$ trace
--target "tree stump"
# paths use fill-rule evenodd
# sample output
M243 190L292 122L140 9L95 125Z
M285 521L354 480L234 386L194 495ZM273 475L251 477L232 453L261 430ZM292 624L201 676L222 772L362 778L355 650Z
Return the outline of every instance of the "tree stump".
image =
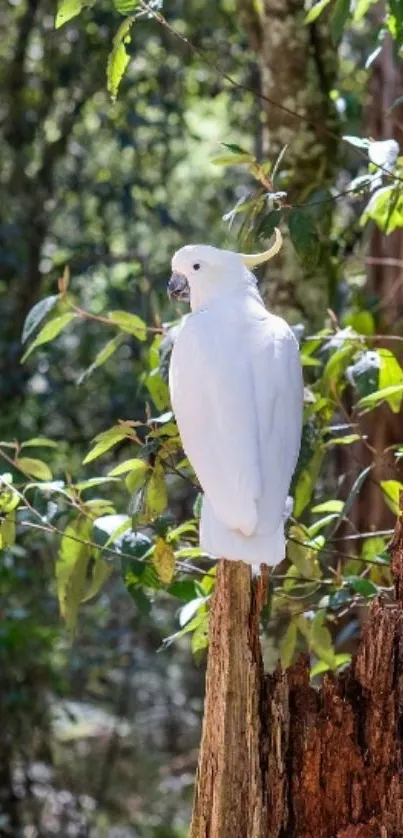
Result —
M256 589L247 565L222 560L219 564L210 624L210 644L207 669L205 710L191 826L188 838L403 838L403 519L401 515L390 548L396 600L387 603L378 598L371 607L359 648L348 671L338 676L326 675L319 690L310 685L308 660L303 658L284 672L279 667L273 675L264 674L259 637L259 613L265 585L260 581Z

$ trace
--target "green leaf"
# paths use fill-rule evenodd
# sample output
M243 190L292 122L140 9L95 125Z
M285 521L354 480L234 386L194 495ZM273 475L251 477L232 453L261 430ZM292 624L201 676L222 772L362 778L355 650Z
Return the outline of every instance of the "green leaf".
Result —
M44 437L39 437L37 438L33 438L26 441L21 444L21 449L27 447L47 447L56 449L59 448L59 443Z
M105 363L116 351L122 343L122 336L119 335L106 343L104 347L97 354L93 362L80 376L77 382L78 385L82 384L92 373L96 369Z
M116 99L120 84L130 60L130 57L125 48L125 44L131 40L130 35L130 30L133 23L133 18L126 18L119 27L113 39L113 47L108 57L107 66L107 87L108 91L111 95L113 100Z
M57 29L61 27L81 12L85 4L85 0L59 0L57 10L55 21L55 28Z
M383 187L374 192L369 201L361 217L360 223L363 227L369 220L373 220L382 231L388 235L396 229L403 226L403 195L394 185Z
M136 460L136 465L130 472L127 476L125 480L125 484L129 492L132 494L136 493L144 484L146 479L147 473L150 467L147 463L141 460Z
M366 479L373 467L372 464L362 470L354 482L349 492L349 493L332 534L334 537L334 535L341 523L347 516Z
M283 214L281 209L275 208L277 209L273 209L266 214L259 223L256 229L255 234L257 239L270 238L274 231L279 225Z
M317 579L321 578L321 572L317 557L317 550L312 547L307 536L305 528L299 525L293 525L289 531L289 537L287 541L287 558L297 569L299 576L311 579Z
M116 480L112 477L107 476L105 477L99 477L89 478L88 480L80 481L75 484L74 488L78 491L82 491L99 486L100 485L104 485L105 483L118 482L117 477Z
M209 598L205 596L201 596L193 599L187 603L181 609L179 613L179 623L181 627L186 626L198 611L203 607Z
M69 312L50 320L41 330L33 342L22 357L21 362L24 363L33 350L40 346L49 342L56 338L66 327L71 322L75 316L75 313Z
M47 464L38 459L22 457L15 460L16 467L17 467L26 475L45 481L52 480L52 474Z
M236 144L229 144L223 142L219 144L224 148L231 152L231 154L236 155L241 154L249 156L250 158L254 160L255 159L252 154L238 145Z
M365 15L371 7L371 6L375 4L379 0L354 0L353 5L353 18L354 22L360 22Z
M108 318L116 325L125 332L126 332L134 336L141 341L145 341L147 337L147 328L145 322L137 315L122 311L113 311L108 313Z
M309 24L316 20L329 3L331 0L318 0L310 9L305 18L305 24Z
M15 512L11 512L0 522L0 550L2 550L12 546L15 544L16 537L15 516Z
M139 5L139 0L113 0L114 5L118 12L123 15L127 15L132 13Z
M87 583L87 571L92 549L90 545L83 542L90 540L92 529L92 523L86 519L80 518L67 526L63 535L56 564L56 580L60 611L66 622L68 631L73 632L76 625L78 609L80 604L86 593Z
M46 316L60 299L59 295L52 295L54 296L49 296L39 301L29 312L25 320L22 333L22 343L25 343Z
M325 613L324 611L318 611L311 623L310 640L310 647L318 658L328 664L330 668L333 668L335 664L335 653L334 651L332 637L328 628L324 625Z
M169 406L170 402L169 392L167 384L163 379L158 369L154 369L145 379L145 384L155 405L158 410L163 410Z
M319 242L314 224L308 213L294 208L289 214L288 219L288 223L291 241L297 253L300 257L304 265L308 268L312 268L316 266L319 258Z
M10 488L2 487L0 478L0 515L4 515L13 511L17 508L20 502L20 497L18 493L11 487Z
M291 620L283 637L280 643L280 652L281 666L285 669L291 664L295 651L297 639L297 626L294 620Z
M92 574L89 586L84 597L80 600L82 604L90 600L98 594L112 573L113 568L112 564L104 560L101 556L97 556L94 561L92 569Z
M144 460L136 458L132 458L124 461L116 466L110 471L108 473L109 477L119 476L128 472L140 472L144 473L148 470L149 466Z
M379 390L386 389L398 385L403 386L403 371L398 361L392 352L386 349L379 349L379 355L381 359L381 364L379 374ZM393 413L399 413L401 408L403 396L403 392L392 393L385 398L390 408Z
M330 30L333 43L337 45L341 39L344 29L346 23L350 13L350 0L336 0L332 11L330 23Z
M238 165L251 162L253 158L247 153L241 153L243 154L220 155L211 159L211 163L215 165Z
M310 678L312 679L318 676L327 672L331 669L331 666L323 660L317 662L311 667L310 672Z
M191 641L191 647L193 655L197 656L201 652L207 648L209 643L208 628L208 613L206 612L203 619L200 623L196 628L193 633Z
M326 527L333 521L338 517L338 513L330 513L316 521L308 527L308 534L310 539L314 538L320 531Z
M325 447L327 448L333 445L348 445L360 440L361 438L359 434L355 433L351 434L347 434L341 437L332 438L325 443Z
M128 426L118 425L98 435L95 439L96 444L89 452L83 461L83 464L87 464L100 456L119 442L126 438L130 437L130 431Z
M382 481L380 483L384 499L387 505L395 515L399 515L399 502L400 492L403 492L403 484L396 480L388 480Z
M339 390L345 383L343 376L346 369L356 350L356 346L353 341L348 341L333 353L327 362L323 372L322 381L326 393L330 393L333 389Z
M368 579L357 576L351 576L344 579L344 583L349 585L351 587L358 593L362 596L366 598L375 596L378 592L376 585Z
M162 464L157 461L152 473L151 477L147 484L146 491L146 501L147 513L152 517L160 515L165 509L167 505L167 491L164 476L164 470Z
M294 514L298 519L308 504L317 481L322 463L324 454L323 446L319 446L315 451L312 458L309 463L308 467L303 470L298 479L294 492Z
M343 318L343 326L351 326L354 331L360 334L370 336L375 335L375 320L373 314L368 311L355 311Z
M301 353L300 358L302 367L321 367L323 363L319 360L308 355Z
M167 585L171 582L174 574L175 566L175 556L172 547L168 544L164 538L159 537L156 539L155 548L152 555L153 564L162 583Z
M390 386L379 390L366 396L359 400L356 406L359 409L367 409L374 407L383 401L388 401L390 398L398 395L402 396L403 392L403 384L392 386Z
M333 512L340 513L344 507L344 501L336 499L324 502L312 507L311 512L314 513Z

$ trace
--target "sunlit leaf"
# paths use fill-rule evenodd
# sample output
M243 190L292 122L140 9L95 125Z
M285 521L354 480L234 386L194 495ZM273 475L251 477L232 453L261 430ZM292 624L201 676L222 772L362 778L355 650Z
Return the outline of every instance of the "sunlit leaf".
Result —
M116 351L122 343L122 336L120 334L106 343L104 347L99 351L91 365L81 374L78 380L78 385L82 384L92 373L96 369L103 365Z
M85 595L80 602L84 603L90 600L99 593L112 573L113 567L111 563L104 560L101 556L97 556L94 561L92 569L92 573L88 588Z
M197 597L191 601L181 608L179 615L179 623L181 627L185 626L194 616L199 610L207 601L208 597Z
M397 515L399 514L399 501L400 493L403 492L403 484L396 480L387 480L380 482L381 487L385 502L394 514Z
M83 461L83 464L87 464L100 456L125 438L130 437L131 433L130 428L125 425L118 425L98 435L95 439L96 444L87 455Z
M125 44L131 40L130 31L133 22L133 18L128 18L122 22L113 39L113 47L108 57L107 66L107 88L113 99L116 99L120 84L130 60L130 57L126 51Z
M146 505L148 514L154 517L161 514L165 509L167 505L167 491L164 476L164 470L161 463L157 462L153 470L151 477L147 483L146 492Z
M65 528L56 564L56 580L60 611L66 622L66 626L70 632L74 631L76 624L78 609L81 602L86 593L87 583L87 571L92 549L86 542L90 540L92 529L92 522L83 518L79 518Z
M68 312L49 321L41 330L33 342L28 348L21 360L23 364L34 349L55 339L67 326L75 317L74 313Z
M166 381L164 381L158 369L154 369L145 379L145 384L155 405L158 410L163 410L170 405L170 400L168 387Z
M392 397L399 396L401 397L403 393L403 383L398 385L386 387L366 396L359 400L356 406L359 409L366 409L374 407L383 401L387 401Z
M320 470L324 454L324 450L322 446L316 448L307 468L306 466L301 472L294 490L294 514L298 519L308 504L312 495Z
M37 438L33 438L21 443L21 448L32 447L44 447L55 448L55 449L59 448L59 443L44 437L39 437Z
M335 664L335 654L333 646L333 642L331 634L328 628L324 625L325 613L322 611L318 611L311 623L310 642L310 647L317 657L333 668Z
M1 520L0 525L0 550L2 550L12 546L15 544L16 536L15 515L15 511L9 513Z
M55 29L59 28L76 16L79 15L85 4L86 6L85 0L59 0L57 7L57 11L55 21Z
M24 457L16 458L15 464L24 474L44 481L52 480L52 474L47 464L38 459Z
M380 348L379 353L381 361L379 376L379 390L385 390L390 387L399 386L403 386L403 370L394 354L389 350ZM399 413L402 404L403 392L398 392L387 395L385 399L393 413Z
M333 445L349 445L360 440L361 438L360 434L354 433L352 434L347 434L341 437L334 437L329 440L325 443L325 447L330 447Z
M339 513L343 509L344 505L344 501L337 499L333 499L319 504L311 508L311 512L316 513L330 512L334 512Z
M371 7L379 0L354 0L352 8L353 12L353 20L356 22L360 22L367 13Z
M305 18L305 23L307 24L311 23L317 19L321 13L326 7L329 4L330 0L320 0L312 5Z
M395 229L403 226L403 194L394 187L396 186L392 185L383 187L374 192L369 201L361 217L360 223L363 227L369 220L373 220L382 231L388 235L392 233Z
M1 479L0 482L0 516L11 512L18 507L20 501L20 497L18 493L11 487L7 488L1 485Z
M40 300L29 312L25 320L22 333L22 343L24 343L28 340L39 325L60 299L59 295L52 295Z
M113 476L119 476L128 472L146 472L149 467L147 463L143 460L138 458L132 458L127 460L126 460L113 468L108 474L112 477Z
M147 336L147 328L145 322L137 315L124 311L112 311L108 313L108 318L116 325L125 332L126 332L134 336L141 341L145 341Z
M354 589L357 593L366 598L376 596L378 592L376 585L368 579L357 576L351 576L344 579L344 582Z
M139 4L139 0L113 0L114 5L118 12L124 15L131 14L136 8Z
M160 579L163 584L169 584L173 578L175 567L175 556L172 547L168 544L164 538L159 537L156 539L155 548L152 555L153 563Z

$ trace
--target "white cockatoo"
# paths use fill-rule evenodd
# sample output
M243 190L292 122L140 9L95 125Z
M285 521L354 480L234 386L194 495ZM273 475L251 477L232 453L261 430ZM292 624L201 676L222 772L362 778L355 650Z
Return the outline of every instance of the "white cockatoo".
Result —
M275 565L284 558L284 523L290 513L288 491L299 453L302 421L303 384L298 345L291 329L285 321L267 311L258 290L255 276L248 270L272 257L281 247L281 233L276 229L275 244L263 254L246 255L202 245L187 245L174 254L168 292L171 298L190 301L191 313L186 316L175 340L170 363L169 380L171 399L185 453L193 467L203 490L199 543L206 552L218 558L241 560L253 565Z

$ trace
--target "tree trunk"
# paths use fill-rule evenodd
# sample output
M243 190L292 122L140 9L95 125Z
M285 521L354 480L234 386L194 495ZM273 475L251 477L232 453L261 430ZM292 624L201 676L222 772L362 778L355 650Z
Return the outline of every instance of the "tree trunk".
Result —
M358 651L349 670L337 677L326 675L319 690L310 685L308 660L304 658L284 672L279 667L273 675L264 674L259 638L259 613L265 585L252 583L250 568L240 563L220 561L211 617L205 709L190 838L403 838L403 507L401 512L391 547L395 600L388 603L378 599L371 608Z
M306 203L312 193L324 190L334 183L340 131L338 114L329 92L336 87L338 62L337 49L331 41L327 11L309 26L303 22L306 16L305 0L264 0L260 4L250 0L236 0L240 21L248 34L251 47L256 54L260 69L263 116L263 147L265 157L273 164L284 147L288 146L280 169L288 173L286 182L277 183L277 188L288 190L288 200L292 205ZM286 239L283 249L270 267L269 280L266 284L265 297L271 309L294 322L302 316L312 325L322 324L323 314L331 303L335 273L325 251L318 269L303 270L294 250ZM332 203L325 203L315 219L323 239L327 242L331 225Z

